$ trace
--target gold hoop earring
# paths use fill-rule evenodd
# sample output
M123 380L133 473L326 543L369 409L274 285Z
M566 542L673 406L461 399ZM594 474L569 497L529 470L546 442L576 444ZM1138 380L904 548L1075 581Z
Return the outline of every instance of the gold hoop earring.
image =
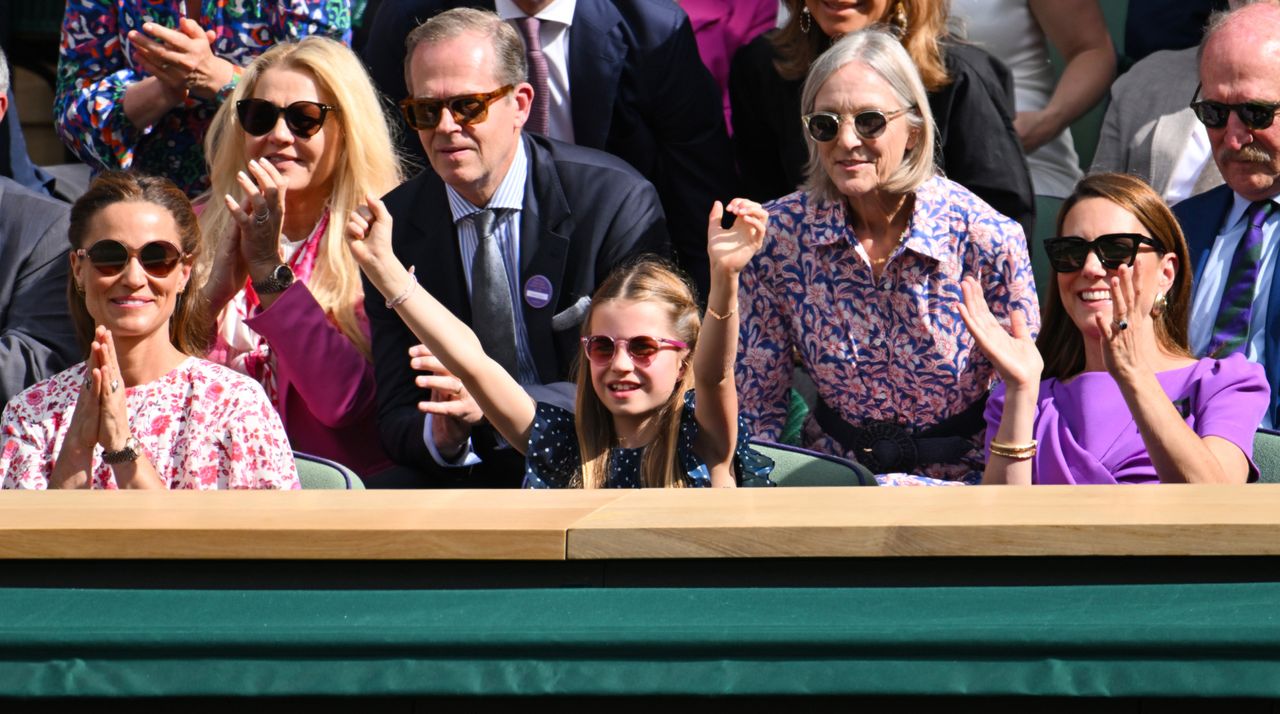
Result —
M812 19L810 11L806 5L801 11L799 23L800 29L803 34L809 34L812 24Z
M908 29L908 18L902 0L898 0L895 4L894 11L891 23L900 29L904 36Z
M1167 299L1165 293L1159 293L1154 302L1151 311L1152 317L1158 318L1167 310Z

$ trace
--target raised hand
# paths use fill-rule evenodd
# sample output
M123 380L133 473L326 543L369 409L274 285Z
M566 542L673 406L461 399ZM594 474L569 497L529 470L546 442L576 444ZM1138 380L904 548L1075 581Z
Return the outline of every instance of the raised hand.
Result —
M251 274L266 274L281 262L280 251L280 238L285 212L285 199L288 181L269 162L261 159L253 159L248 162L247 171L238 171L237 180L245 196L243 206L229 194L224 197L228 209L239 227L239 243L240 257Z
M768 214L759 203L742 198L734 198L726 207L716 200L709 215L707 237L708 255L712 271L735 276L741 272L760 248L767 229ZM737 217L732 227L727 229L721 227L722 218L726 211Z
M1133 279L1133 267L1121 265L1109 282L1112 301L1112 321L1108 324L1101 315L1095 315L1095 324L1102 337L1102 354L1105 367L1117 381L1130 380L1142 369L1150 370L1149 364L1142 352L1142 345L1149 343L1147 335L1153 328L1153 322L1150 316L1150 308L1142 309L1142 297Z
M121 375L112 335L104 326L98 326L95 332L95 337L91 347L90 363L94 365L93 371L98 386L99 416L96 440L107 451L117 451L124 448L131 433L123 379Z
M176 30L151 22L144 23L141 32L134 30L127 37L136 50L136 57L143 69L157 78L172 92L189 92L203 98L210 98L231 81L236 67L228 61L214 54L212 47L214 35L189 18L181 18Z
M978 346L991 362L1002 380L1009 389L1038 386L1044 367L1044 363L1027 326L1025 314L1019 310L1012 311L1010 318L1010 330L1006 330L990 311L978 281L971 276L966 276L961 283L963 301L959 307L960 314Z

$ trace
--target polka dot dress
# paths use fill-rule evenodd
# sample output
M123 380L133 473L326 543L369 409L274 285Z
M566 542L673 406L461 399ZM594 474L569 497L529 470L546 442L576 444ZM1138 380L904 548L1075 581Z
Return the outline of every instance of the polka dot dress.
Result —
M540 402L537 407L526 456L526 468L524 482L525 488L565 488L574 485L581 466L580 455L573 414L563 408ZM699 430L694 411L694 392L690 389L685 395L678 442L678 460L685 474L687 487L707 487L711 485L708 466L696 455L693 446ZM741 486L773 486L767 475L774 467L771 459L749 448L749 436L745 424L740 417L735 455L735 470ZM611 450L610 471L606 484L608 488L641 488L641 462L645 447L631 448L616 447Z

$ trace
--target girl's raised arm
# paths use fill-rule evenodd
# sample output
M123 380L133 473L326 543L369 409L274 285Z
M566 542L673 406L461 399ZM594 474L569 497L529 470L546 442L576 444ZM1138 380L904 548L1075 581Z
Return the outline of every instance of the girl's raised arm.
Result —
M499 364L487 356L474 332L418 284L415 277L394 256L391 243L392 219L381 200L371 195L366 197L367 205L351 212L346 230L347 241L353 256L362 270L414 334L465 386L488 420L511 445L522 453L526 450L536 407L535 403L515 379Z
M712 207L708 223L708 253L711 271L710 290L693 363L696 394L695 416L699 426L695 450L708 465L713 486L730 487L736 485L732 462L737 441L738 404L734 373L739 327L737 310L739 275L762 245L768 222L768 214L757 202L735 197L726 207L718 201ZM736 216L733 228L721 229L721 221L726 211Z

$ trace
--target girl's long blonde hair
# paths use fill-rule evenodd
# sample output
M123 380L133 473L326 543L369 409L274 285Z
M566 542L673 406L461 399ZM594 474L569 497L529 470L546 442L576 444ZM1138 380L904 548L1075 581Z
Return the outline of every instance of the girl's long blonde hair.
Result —
M245 165L245 134L236 115L235 102L251 97L264 71L280 68L304 71L313 77L321 95L329 97L336 110L326 121L324 128L342 136L341 155L335 167L329 203L330 221L319 243L314 271L306 286L340 331L369 359L370 343L358 317L362 309L363 294L360 272L343 239L346 217L370 193L379 197L399 184L402 178L393 140L396 124L392 121L360 60L344 44L314 35L297 42L280 43L254 60L245 70L235 90L218 111L204 140L211 178L211 196L201 217L202 230L215 247L206 254L218 255L217 243L224 241L236 225L221 196L229 194L244 204L244 196L235 176Z
M645 487L684 487L685 481L677 456L680 425L684 406L684 393L693 386L692 356L695 350L701 322L693 289L687 280L679 275L668 261L646 256L636 262L615 269L596 291L582 328L582 336L589 336L594 312L600 305L613 301L648 302L663 305L673 326L673 335L667 336L684 342L689 346L682 363L682 376L656 417L658 424L657 436L646 448L641 460L641 484ZM612 416L592 387L590 364L580 353L576 370L576 427L581 457L581 488L603 488L607 483L610 466L610 449L619 445Z

